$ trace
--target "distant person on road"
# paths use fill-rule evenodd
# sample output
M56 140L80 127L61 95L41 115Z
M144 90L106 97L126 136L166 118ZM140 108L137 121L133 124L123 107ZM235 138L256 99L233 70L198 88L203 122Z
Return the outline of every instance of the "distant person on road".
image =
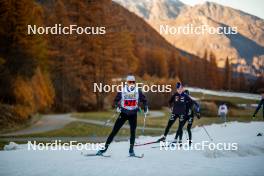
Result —
M218 115L224 123L225 127L226 125L228 111L227 105L224 103L222 103L219 107L218 111Z
M261 91L261 99L253 115L253 120L261 107L262 106L263 106L262 110L263 114L262 112L263 119L264 121L264 89L262 90Z

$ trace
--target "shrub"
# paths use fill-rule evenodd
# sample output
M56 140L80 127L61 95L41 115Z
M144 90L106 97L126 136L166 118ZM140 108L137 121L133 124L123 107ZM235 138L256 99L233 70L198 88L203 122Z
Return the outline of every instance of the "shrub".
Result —
M202 116L209 117L213 117L217 116L217 109L218 111L217 105L213 102L209 102L204 101L200 102L200 104L201 112Z

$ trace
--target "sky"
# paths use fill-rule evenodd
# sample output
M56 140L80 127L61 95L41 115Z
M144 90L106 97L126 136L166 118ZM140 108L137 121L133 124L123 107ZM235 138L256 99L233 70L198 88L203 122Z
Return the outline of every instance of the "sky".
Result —
M264 19L264 1L262 0L207 0L208 1L215 2L219 4L226 5L224 6L229 6L233 8L241 10L245 12L259 17L263 19ZM189 5L193 5L200 4L206 2L206 0L180 0L182 2Z

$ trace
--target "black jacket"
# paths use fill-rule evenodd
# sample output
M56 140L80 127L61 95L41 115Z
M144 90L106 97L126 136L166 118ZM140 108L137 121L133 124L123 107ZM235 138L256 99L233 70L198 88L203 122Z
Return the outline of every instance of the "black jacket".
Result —
M186 115L186 112L187 114L189 108L190 108L195 104L197 108L196 111L199 112L199 106L197 102L191 99L188 95L184 93L180 94L178 93L174 93L176 94L173 94L169 101L169 106L172 107L172 113L178 115Z

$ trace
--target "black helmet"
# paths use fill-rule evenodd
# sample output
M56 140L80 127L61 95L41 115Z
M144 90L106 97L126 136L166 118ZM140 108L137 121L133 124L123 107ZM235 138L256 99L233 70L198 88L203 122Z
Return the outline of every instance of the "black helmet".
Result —
M176 85L176 89L178 89L183 85L179 82L177 82Z

